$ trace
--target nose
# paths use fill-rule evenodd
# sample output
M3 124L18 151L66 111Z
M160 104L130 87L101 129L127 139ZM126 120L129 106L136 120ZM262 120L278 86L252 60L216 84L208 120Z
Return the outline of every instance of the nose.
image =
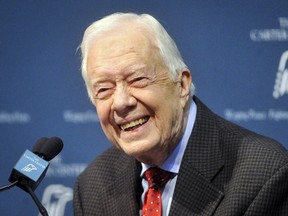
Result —
M112 108L113 111L117 113L117 115L124 117L122 116L124 116L136 106L137 102L136 98L133 96L133 92L125 85L117 85L115 90L114 93Z

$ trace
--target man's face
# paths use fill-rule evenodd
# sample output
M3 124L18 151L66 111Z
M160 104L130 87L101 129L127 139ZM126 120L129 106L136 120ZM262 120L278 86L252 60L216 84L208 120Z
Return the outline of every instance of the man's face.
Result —
M183 130L184 107L187 101L187 97L180 97L183 89L181 82L177 82L173 81L169 72L158 55L158 51L150 40L142 34L136 31L117 31L94 41L88 54L87 65L87 76L89 81L88 85L94 97L93 101L99 117L101 125L108 139L117 147L129 155L144 163L157 164L162 163L168 156L177 144L182 134ZM191 79L190 74L186 75Z

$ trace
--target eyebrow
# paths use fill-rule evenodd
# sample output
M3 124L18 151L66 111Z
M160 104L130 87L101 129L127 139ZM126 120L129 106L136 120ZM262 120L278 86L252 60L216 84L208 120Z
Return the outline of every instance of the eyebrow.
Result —
M143 63L144 64L139 63L141 64L136 64L125 67L127 68L122 69L128 73L128 74L125 75L126 78L125 79L133 74L133 72L137 72L138 71L140 72L144 70L145 69L149 68L149 66L148 65ZM112 83L114 81L103 79L105 80L100 79L96 79L96 81L92 81L92 87L94 88L99 84L108 82Z

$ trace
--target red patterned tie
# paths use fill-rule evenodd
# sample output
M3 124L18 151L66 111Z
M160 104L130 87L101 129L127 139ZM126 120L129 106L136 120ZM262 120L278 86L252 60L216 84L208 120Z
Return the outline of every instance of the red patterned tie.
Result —
M145 195L144 204L142 210L142 212L143 216L161 216L162 214L161 188L162 189L163 188L167 182L171 177L171 173L167 171L165 171L157 167L152 167L145 171L144 175L147 181L148 181L148 185L149 187Z

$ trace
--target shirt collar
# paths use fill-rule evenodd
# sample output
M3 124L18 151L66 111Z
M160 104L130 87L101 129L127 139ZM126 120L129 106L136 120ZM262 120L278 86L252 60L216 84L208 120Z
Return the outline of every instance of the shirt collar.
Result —
M179 143L170 155L163 164L159 166L161 169L172 172L178 174L183 156L190 136L192 132L195 121L197 109L197 107L194 101L192 99L191 102L189 109L187 125L185 129L184 133ZM140 163L142 164L142 168L141 175L139 176L143 176L144 172L151 167L149 164Z

